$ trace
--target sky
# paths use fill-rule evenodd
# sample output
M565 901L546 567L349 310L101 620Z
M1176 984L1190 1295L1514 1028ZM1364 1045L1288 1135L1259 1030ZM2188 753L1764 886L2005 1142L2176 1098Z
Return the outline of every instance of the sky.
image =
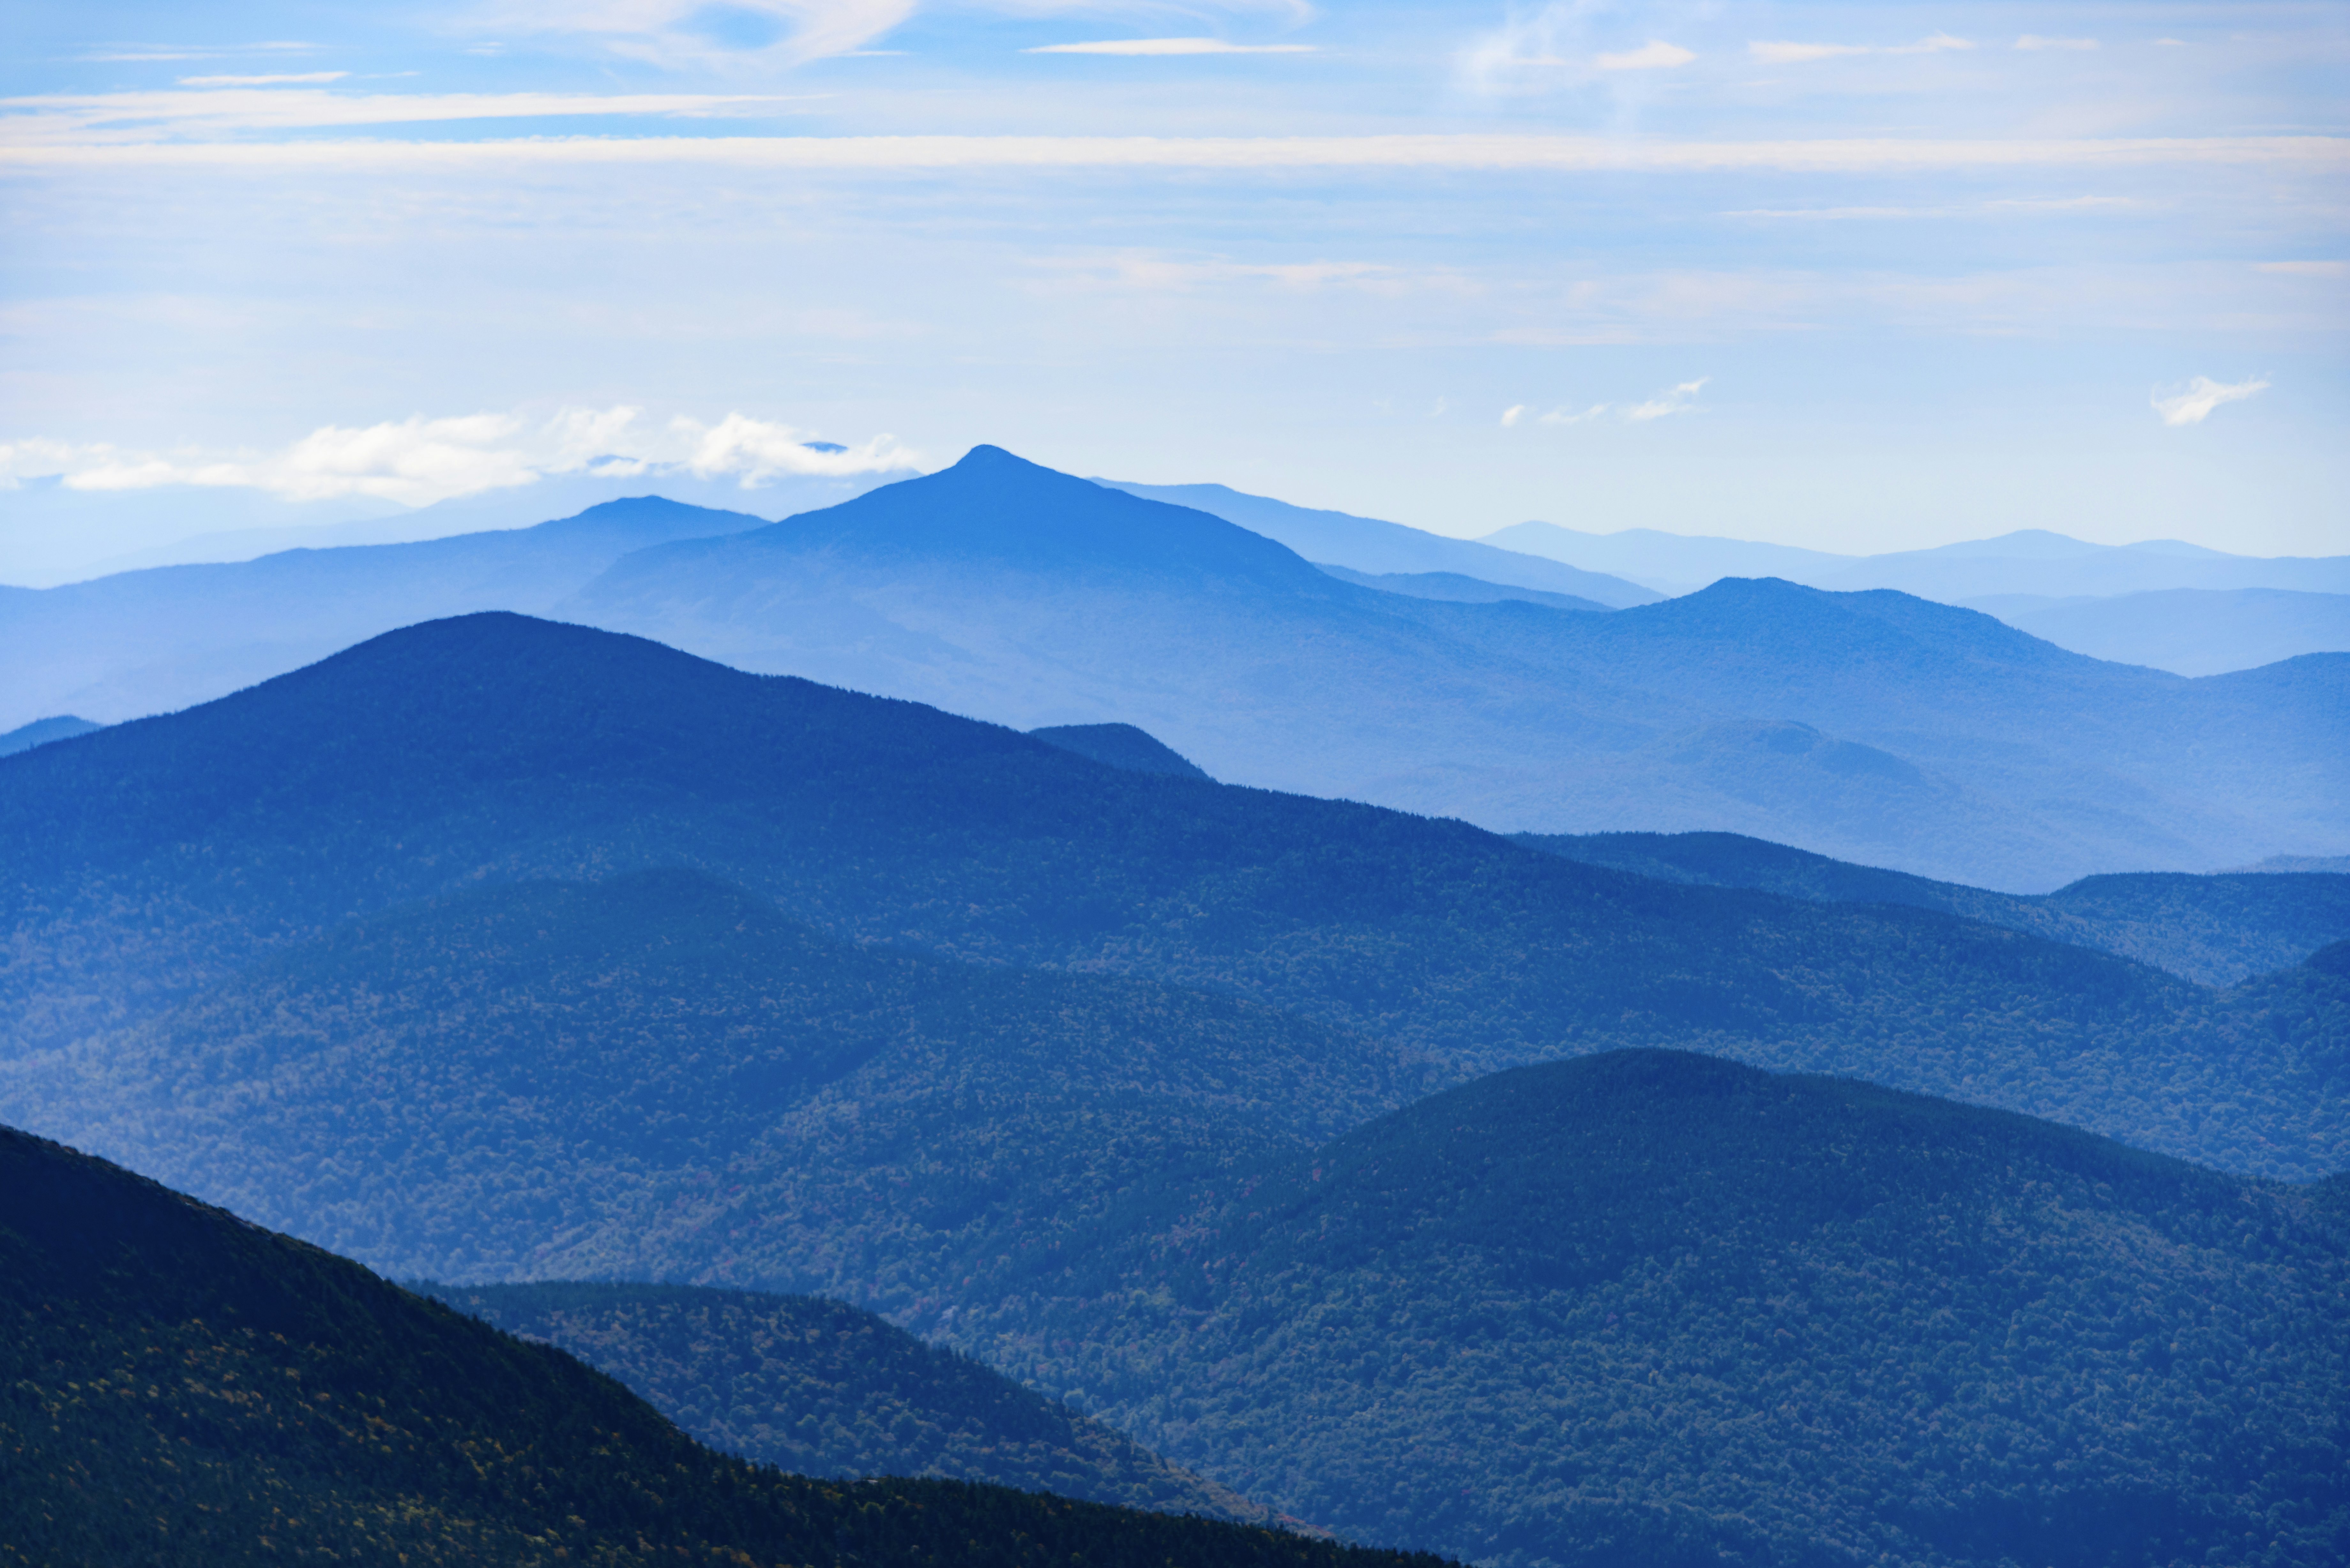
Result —
M2169 537L2254 556L2350 554L2350 5L2186 5L1073 3L1069 0L452 0L442 5L15 3L0 76L0 581L222 525L339 521L467 497L555 498L561 479L620 478L779 514L807 484L938 468L983 441L1079 474L1233 487L1471 537L1532 517L1598 533L1639 525L1866 554L2043 527L2107 544Z

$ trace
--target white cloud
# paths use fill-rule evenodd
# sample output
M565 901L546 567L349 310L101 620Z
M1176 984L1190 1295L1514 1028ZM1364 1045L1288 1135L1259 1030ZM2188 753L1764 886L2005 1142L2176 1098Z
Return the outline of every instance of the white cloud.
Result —
M704 427L683 415L671 421L671 431L691 442L691 450L682 465L698 477L736 476L744 489L754 488L768 480L789 474L840 476L908 469L918 465L916 456L888 435L877 436L853 448L815 441L810 432L732 412L715 427Z
M38 439L0 443L0 487L13 488L25 478L58 476L67 489L122 492L169 484L256 489L287 500L310 501L363 494L413 506L490 490L522 486L551 474L584 472L619 477L683 470L703 478L734 476L746 490L783 474L849 475L914 468L919 458L887 435L850 447L815 441L809 432L733 412L713 427L681 416L657 431L641 429L635 407L570 408L536 423L508 412L433 419L421 416L359 428L324 426L276 452L224 454L184 450L163 453L127 452L105 443L78 446Z
M2100 46L2098 40L2092 38L2051 37L2030 34L2019 36L2012 46L2014 49L2025 51L2065 50L2083 51L2097 49Z
M1638 70L1678 67L1693 60L1696 57L1692 51L1666 42L1651 40L1637 49L1617 53L1600 53L1594 61L1599 69L1611 71Z
M281 85L327 84L343 79L351 73L337 70L297 74L255 75L216 75L183 77L176 78L180 86L193 88L250 87Z
M1646 421L1686 411L1691 406L1696 396L1711 378L1702 377L1694 380L1679 384L1652 399L1636 405L1626 410L1625 419L1634 421Z
M1525 411L1525 405L1515 405L1505 410L1501 416L1500 422L1503 428L1514 427Z
M1021 51L1027 54L1059 54L1144 57L1241 54L1291 54L1315 52L1315 46L1287 44L1267 45L1240 45L1211 37L1171 37L1094 41L1036 47Z
M2150 397L2151 406L2166 425L2175 427L2200 423L2221 404L2245 400L2268 388L2271 382L2262 378L2231 384L2216 382L2203 376L2195 377L2185 389L2168 397L2160 396L2158 388Z
M1569 425L1584 422L1598 417L1607 411L1609 405L1602 403L1593 405L1580 411L1572 411L1565 407L1555 409L1540 416L1540 423Z
M1750 56L1763 64L1794 64L1829 58L1872 55L1914 55L1974 48L1972 41L1938 32L1909 45L1886 46L1756 41L1747 44Z

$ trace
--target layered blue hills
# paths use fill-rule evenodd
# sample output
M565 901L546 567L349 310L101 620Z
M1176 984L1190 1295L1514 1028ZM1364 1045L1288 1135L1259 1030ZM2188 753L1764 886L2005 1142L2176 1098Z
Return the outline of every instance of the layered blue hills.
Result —
M776 523L641 500L533 529L397 546L289 554L236 566L174 568L0 597L0 651L20 673L17 722L67 711L108 722L209 698L400 624L475 609L509 608L639 634L734 666L917 701L1023 730L1134 723L1218 779L1464 818L1498 832L1735 832L1923 876L2027 894L2116 870L2199 871L2350 849L2350 655L2317 655L2197 680L2074 655L1982 615L1885 589L1840 594L1773 579L1728 579L1680 598L1602 610L1511 599L1477 603L1339 579L1278 542L1207 512L1106 487L982 446L951 468Z

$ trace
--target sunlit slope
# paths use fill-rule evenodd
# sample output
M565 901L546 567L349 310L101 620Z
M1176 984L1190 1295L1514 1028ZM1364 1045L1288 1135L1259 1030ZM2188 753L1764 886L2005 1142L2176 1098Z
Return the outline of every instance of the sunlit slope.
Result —
M552 1348L524 1343L386 1283L360 1268L59 1146L0 1128L0 1559L48 1566L150 1562L235 1564L307 1560L464 1564L639 1563L814 1564L1068 1563L1336 1564L1355 1555L1295 1537L954 1482L822 1483L761 1470L699 1447L623 1386Z
M981 1481L1102 1502L1266 1523L1269 1511L1167 1462L1124 1437L954 1352L925 1344L873 1314L836 1300L680 1285L554 1282L471 1287L420 1286L440 1300L509 1332L555 1344L627 1385L704 1444L798 1474L832 1479L912 1475Z
M511 617L482 616L411 628L220 702L0 759L0 828L17 849L0 907L21 961L4 976L14 1058L115 1033L199 994L276 948L394 903L524 877L597 877L643 867L696 867L733 879L835 938L885 941L955 958L1102 970L1238 995L1425 1057L1453 1076L1633 1043L1690 1046L2025 1109L2237 1168L2312 1176L2344 1164L2338 1041L2222 1012L2210 992L2121 960L1927 910L1805 903L1744 890L1669 885L1531 852L1470 827L1374 808L1107 769L1022 735L910 704L729 670L644 641Z
M2350 1232L2342 1192L2256 1187L2045 1123L1831 1079L1773 1076L1710 1058L1638 1051L1509 1072L1409 1106L1199 1208L1172 1203L1019 1294L959 1315L956 1337L1049 1389L1084 1389L1093 1407L1182 1461L1347 1532L1425 1543L1500 1564L1663 1563L2127 1565L2215 1561L2317 1566L2350 1550Z

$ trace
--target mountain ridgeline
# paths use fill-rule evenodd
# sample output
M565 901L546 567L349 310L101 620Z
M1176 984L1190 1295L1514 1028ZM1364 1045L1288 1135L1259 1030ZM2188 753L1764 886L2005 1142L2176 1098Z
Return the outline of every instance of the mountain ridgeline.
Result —
M369 632L460 613L502 608L639 634L731 665L920 701L1024 730L1134 723L1220 779L1462 818L1501 831L1703 830L1742 832L1943 880L2037 892L2116 865L2204 869L2350 849L2338 805L2350 794L2350 655L2320 654L2198 680L2073 655L1983 615L1884 590L1833 593L1779 580L1727 579L1669 602L1621 580L1368 519L1303 511L1210 486L1138 494L1053 472L983 446L949 469L776 522L640 498L536 527L407 545L286 553L240 564L136 572L45 591L0 590L0 651L12 673L0 725L71 711L109 722L189 705L299 666Z
M2318 948L2350 935L2350 875L2307 872L2191 876L2162 873L2115 874L2083 879L2047 896L2018 897L1852 864L1733 834L1625 834L1581 836L1513 835L1513 841L1562 857L1685 884L1755 888L1814 901L1898 904L1934 909L2117 954L2211 985L2226 986L2293 965Z
M0 1127L0 1561L59 1568L149 1562L234 1565L298 1561L401 1562L419 1564L708 1563L929 1568L948 1563L1042 1568L1071 1562L1245 1568L1405 1561L1219 1521L1122 1510L999 1488L931 1480L840 1485L780 1474L703 1449L620 1385L551 1347L525 1343L383 1282L360 1268L62 1147Z
M1710 1050L1772 1067L1841 1073L2051 1116L2229 1168L2306 1179L2348 1165L2337 982L2297 969L2217 994L2113 957L1923 909L1802 902L1744 889L1673 885L1533 852L1456 822L1106 767L1035 739L910 704L733 671L631 638L492 614L408 628L220 702L55 743L0 762L0 829L16 845L0 909L23 963L5 973L9 1062L0 1107L39 1130L120 1110L85 1064L147 1052L142 1031L272 951L403 902L525 877L576 880L650 867L695 867L735 883L836 940L889 943L949 959L1108 973L1243 1000L1427 1065L1433 1084L1533 1061L1638 1044Z

